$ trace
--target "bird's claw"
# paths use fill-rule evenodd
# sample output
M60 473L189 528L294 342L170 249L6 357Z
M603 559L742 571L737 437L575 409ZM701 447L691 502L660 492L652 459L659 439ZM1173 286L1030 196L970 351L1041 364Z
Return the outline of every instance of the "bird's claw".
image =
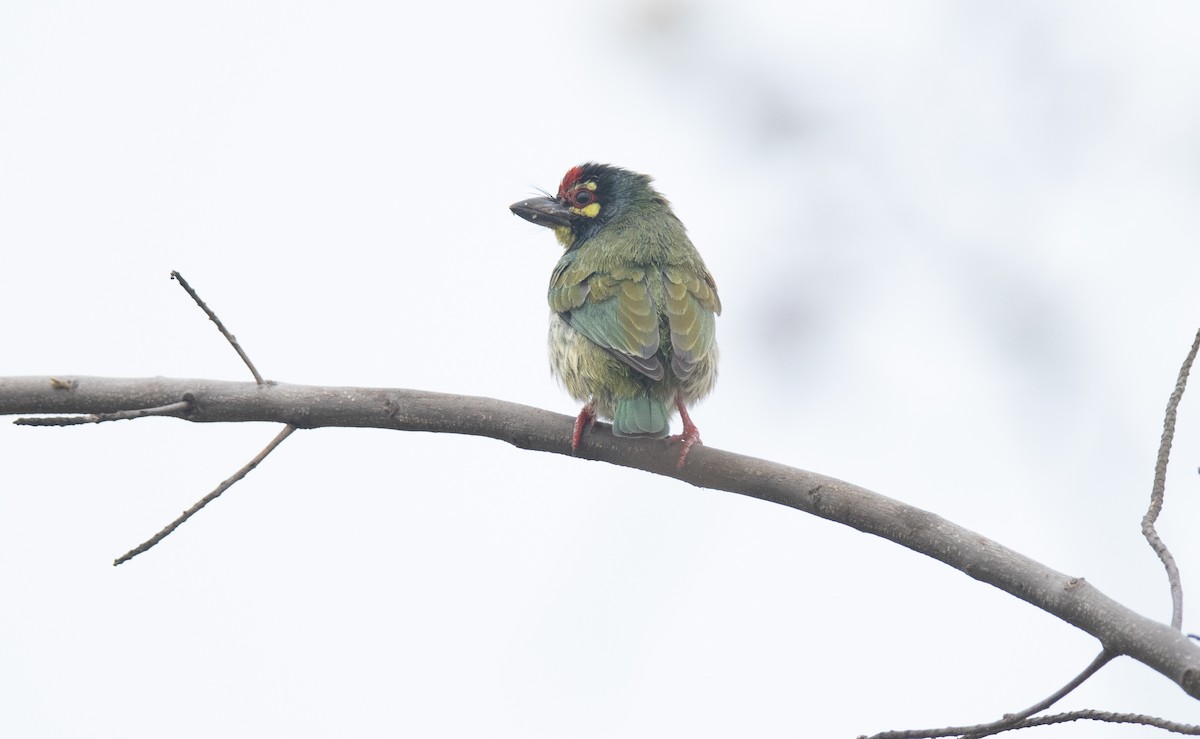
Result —
M693 425L690 430L685 427L684 433L668 437L668 444L681 443L682 447L677 462L677 469L682 469L685 465L686 459L692 446L703 443L699 436L698 429Z

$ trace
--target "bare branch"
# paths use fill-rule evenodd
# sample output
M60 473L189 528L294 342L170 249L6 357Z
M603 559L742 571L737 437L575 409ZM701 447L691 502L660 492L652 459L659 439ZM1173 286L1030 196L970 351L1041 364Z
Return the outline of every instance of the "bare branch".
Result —
M117 566L148 550L156 545L197 512L218 497L226 490L244 477L260 463L295 430L295 426L287 425L265 448L248 463L214 489L162 530L146 541L115 560L113 564Z
M676 469L676 458L660 440L614 437L606 424L597 424L576 455L675 478L702 487L738 493L794 508L884 538L935 559L1036 606L1096 637L1108 652L1130 656L1166 676L1194 698L1200 699L1200 647L1178 630L1145 617L1115 601L1083 579L1065 575L937 515L840 480L711 447L695 447L683 469ZM0 415L59 413L104 413L165 405L192 396L191 422L276 422L303 428L350 427L465 434L496 438L523 449L571 455L572 417L493 399L399 389L308 386L162 378L147 379L70 377L77 387L71 392L56 391L42 376L0 378Z
M249 369L257 384L261 385L265 382L235 337L226 328L217 316L206 304L178 271L171 271L171 278L176 280L206 314L234 349Z
M965 739L980 739L1000 732L1023 727L1029 717L1048 708L1075 689L1118 655L1103 650L1084 670L1065 685L1047 698L1017 713L1005 715L1002 719L989 723L970 726L964 726L883 732L873 735L866 739L931 739L939 737L961 736Z
M1173 606L1171 624L1174 629L1181 629L1183 616L1182 589L1179 571L1174 558L1156 531L1155 524L1164 503L1166 474L1175 428L1177 409L1185 389L1190 370L1200 345L1200 331L1198 331L1190 350L1181 367L1175 387L1168 401L1159 451L1157 457L1150 506L1141 523L1143 534L1164 565L1169 580Z

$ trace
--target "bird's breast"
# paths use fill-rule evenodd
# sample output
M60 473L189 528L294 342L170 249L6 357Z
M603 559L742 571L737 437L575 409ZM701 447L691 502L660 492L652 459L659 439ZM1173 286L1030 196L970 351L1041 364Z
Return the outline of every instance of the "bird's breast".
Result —
M555 312L551 312L548 339L549 359L552 372L574 398L586 402L591 395L589 378L594 374L595 358L590 356L593 352L602 351L583 335L576 331Z

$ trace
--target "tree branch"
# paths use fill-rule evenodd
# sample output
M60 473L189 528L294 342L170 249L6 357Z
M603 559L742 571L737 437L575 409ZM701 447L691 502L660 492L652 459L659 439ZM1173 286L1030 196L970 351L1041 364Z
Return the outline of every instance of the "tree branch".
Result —
M1070 577L936 515L837 479L710 447L696 447L682 470L661 441L611 436L607 424L599 424L585 439L577 455L675 478L700 487L733 492L781 504L876 535L938 560L1036 606L1096 637L1108 653L1130 656L1166 676L1194 698L1200 699L1200 648L1179 631L1138 614L1104 594L1082 578ZM63 379L42 376L0 378L0 414L100 414L164 406L189 398L193 405L185 420L196 422L275 422L302 428L350 427L465 434L490 437L524 449L570 455L572 417L504 401L413 390L264 384L164 378L137 379L78 377Z

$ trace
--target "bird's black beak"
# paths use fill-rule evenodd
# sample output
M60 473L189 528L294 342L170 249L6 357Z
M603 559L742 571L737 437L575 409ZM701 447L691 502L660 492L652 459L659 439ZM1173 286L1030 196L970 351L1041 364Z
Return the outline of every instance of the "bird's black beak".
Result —
M568 226L571 213L568 208L554 198L548 197L541 197L521 201L510 206L510 210L515 214L534 224L552 228Z

